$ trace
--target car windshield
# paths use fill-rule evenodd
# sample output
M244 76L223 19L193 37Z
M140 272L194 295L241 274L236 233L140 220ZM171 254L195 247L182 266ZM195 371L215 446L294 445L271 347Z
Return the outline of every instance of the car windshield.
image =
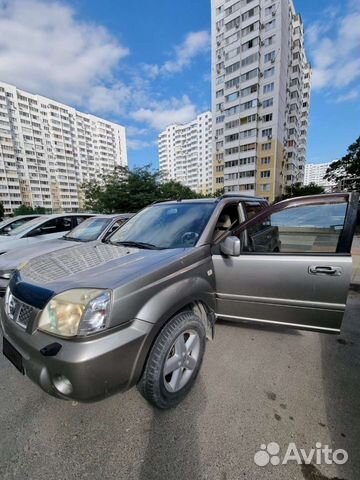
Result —
M9 232L8 235L12 236L13 235L17 235L21 234L26 231L30 228L35 227L41 224L50 217L43 215L40 217L38 217L24 223L15 229Z
M101 218L93 217L84 221L79 225L72 230L66 235L62 238L69 240L79 241L86 242L96 240L111 222L113 220L110 218Z
M169 204L157 204L143 210L133 217L111 236L109 242L115 244L127 244L147 248L171 249L176 248L186 248L193 247L196 243L208 221L210 216L216 204L203 202L183 203Z

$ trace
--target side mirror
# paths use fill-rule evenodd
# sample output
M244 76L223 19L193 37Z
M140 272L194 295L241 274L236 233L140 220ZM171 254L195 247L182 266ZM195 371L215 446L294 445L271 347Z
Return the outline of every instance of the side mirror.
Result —
M241 247L241 243L239 238L234 236L230 236L223 240L220 244L220 251L224 254L230 256L238 256L240 255Z

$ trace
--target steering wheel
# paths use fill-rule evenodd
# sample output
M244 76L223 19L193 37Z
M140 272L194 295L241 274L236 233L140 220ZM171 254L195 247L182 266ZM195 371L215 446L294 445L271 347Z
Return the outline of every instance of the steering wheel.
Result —
M186 245L192 245L196 242L199 237L199 235L197 232L189 231L187 232L185 232L181 237L181 242Z

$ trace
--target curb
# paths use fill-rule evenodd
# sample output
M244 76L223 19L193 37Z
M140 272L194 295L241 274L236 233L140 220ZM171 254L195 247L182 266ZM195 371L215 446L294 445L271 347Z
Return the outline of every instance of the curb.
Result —
M360 283L351 283L349 288L351 291L360 292Z

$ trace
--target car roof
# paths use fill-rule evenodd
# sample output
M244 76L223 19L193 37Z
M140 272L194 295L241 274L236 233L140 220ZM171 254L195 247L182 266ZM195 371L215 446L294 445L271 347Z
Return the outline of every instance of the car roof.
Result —
M129 218L135 215L134 213L123 213L119 214L95 214L96 218L107 218L114 219Z
M216 198L203 198L171 200L167 200L154 202L152 205L173 204L186 203L217 203L222 200L226 199L232 201L255 201L268 202L264 198L242 194L232 194L228 193Z

